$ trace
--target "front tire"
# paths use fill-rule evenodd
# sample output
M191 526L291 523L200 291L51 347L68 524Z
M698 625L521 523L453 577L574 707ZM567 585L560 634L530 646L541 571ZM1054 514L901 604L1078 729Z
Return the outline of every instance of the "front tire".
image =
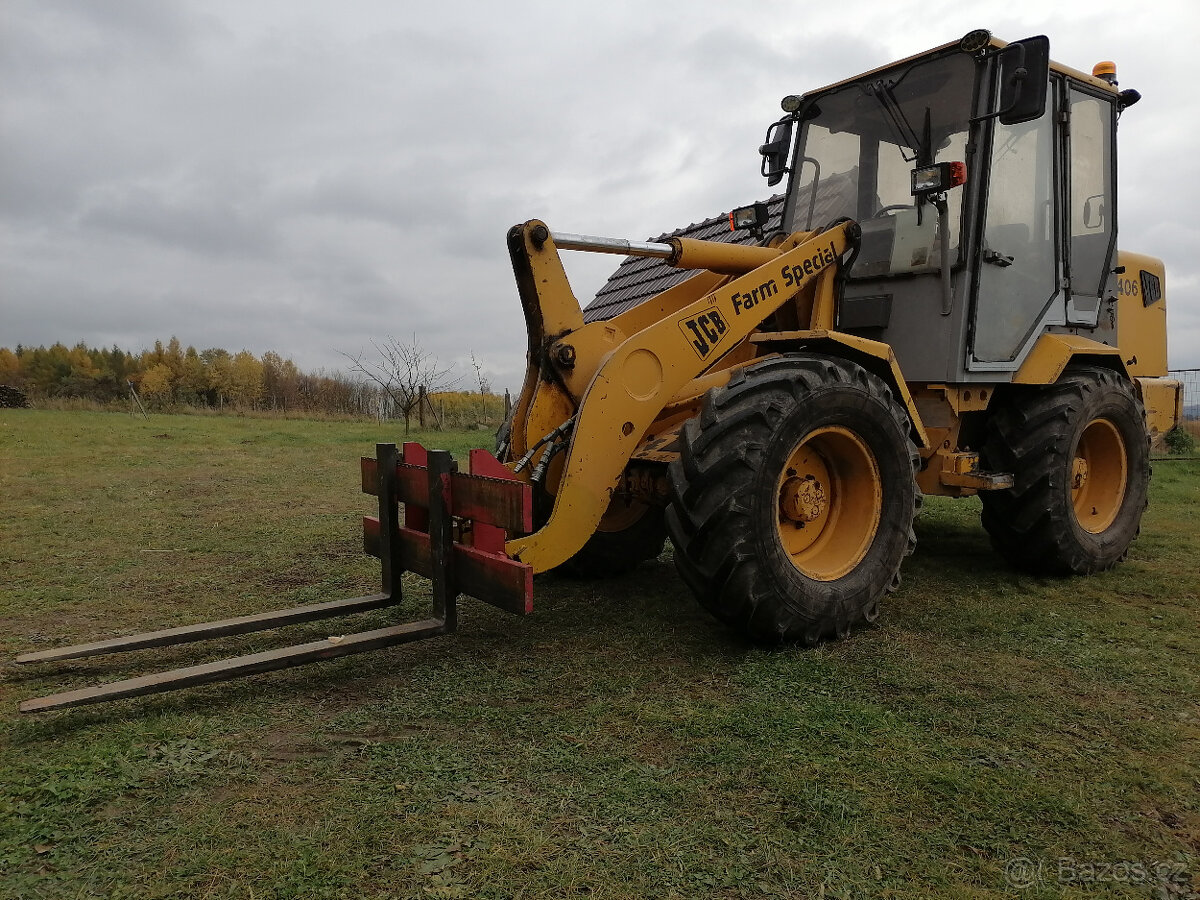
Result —
M1149 438L1142 404L1129 380L1108 369L1081 366L1069 369L1054 385L1013 395L991 420L983 455L988 469L1014 473L1014 486L1008 490L982 493L982 522L997 550L1015 567L1037 574L1090 574L1106 570L1124 559L1139 530L1141 518L1148 501L1149 467Z
M816 355L792 354L750 365L736 373L727 385L708 392L701 415L685 424L681 434L681 457L668 467L672 501L665 518L678 571L702 605L723 621L763 644L797 641L807 644L846 634L852 626L876 618L881 596L898 586L901 561L915 546L913 520L920 498L915 479L918 456L909 434L906 415L881 380L854 363Z

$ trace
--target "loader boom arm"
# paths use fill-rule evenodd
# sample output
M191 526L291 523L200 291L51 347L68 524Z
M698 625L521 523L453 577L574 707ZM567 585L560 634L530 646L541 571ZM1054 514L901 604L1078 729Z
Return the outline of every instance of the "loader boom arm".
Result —
M626 465L655 419L676 393L759 327L760 323L812 282L818 280L818 294L831 293L841 259L859 226L847 221L820 233L785 242L777 252L758 247L752 268L687 305L623 339L600 358L574 412L575 421L550 515L544 526L531 535L510 541L504 546L508 555L532 566L536 573L563 564L586 543L604 514ZM605 329L586 326L569 336L579 359L596 359L601 348L587 344L604 340ZM558 252L540 222L521 226L527 231L542 226L538 242L525 241L531 256ZM568 409L566 391L558 390L544 373L538 393L552 393L560 410ZM547 299L551 308L558 308L565 300L560 289ZM532 299L524 290L522 297L528 315ZM553 362L543 350L542 371ZM526 409L538 402L536 395ZM561 314L546 318L564 319Z

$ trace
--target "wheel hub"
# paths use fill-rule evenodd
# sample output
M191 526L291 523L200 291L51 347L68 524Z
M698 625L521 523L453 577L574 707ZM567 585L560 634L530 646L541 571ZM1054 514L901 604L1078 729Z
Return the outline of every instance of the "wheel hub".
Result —
M790 453L778 483L777 533L781 545L795 567L807 577L821 581L833 581L853 570L866 556L879 526L882 494L882 481L874 454L860 436L844 426L825 426L807 434Z
M1087 482L1088 476L1088 464L1086 459L1077 456L1074 460L1072 471L1072 490L1077 491L1081 490Z
M827 512L829 500L825 487L810 473L803 478L794 476L787 479L782 490L781 503L782 512L786 518L801 525L813 522L822 517Z

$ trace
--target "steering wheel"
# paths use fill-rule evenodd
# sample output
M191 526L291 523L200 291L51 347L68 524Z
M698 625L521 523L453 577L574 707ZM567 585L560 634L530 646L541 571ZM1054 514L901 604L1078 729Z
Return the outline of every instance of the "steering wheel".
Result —
M885 206L875 213L871 218L880 218L893 211L916 209L916 207L910 204L893 204L891 205Z

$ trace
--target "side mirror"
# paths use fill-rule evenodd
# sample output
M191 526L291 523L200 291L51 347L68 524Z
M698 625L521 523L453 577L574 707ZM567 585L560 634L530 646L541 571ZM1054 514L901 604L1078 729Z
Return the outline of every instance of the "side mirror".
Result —
M1041 117L1045 111L1049 71L1049 42L1046 36L1035 36L1010 44L999 53L1000 75L1000 97L998 117L1002 125L1013 125L1035 120Z
M791 148L793 128L793 119L789 116L774 123L769 127L764 144L760 146L759 151L762 156L761 173L768 181L768 185L773 186L779 183L787 171L787 162Z

